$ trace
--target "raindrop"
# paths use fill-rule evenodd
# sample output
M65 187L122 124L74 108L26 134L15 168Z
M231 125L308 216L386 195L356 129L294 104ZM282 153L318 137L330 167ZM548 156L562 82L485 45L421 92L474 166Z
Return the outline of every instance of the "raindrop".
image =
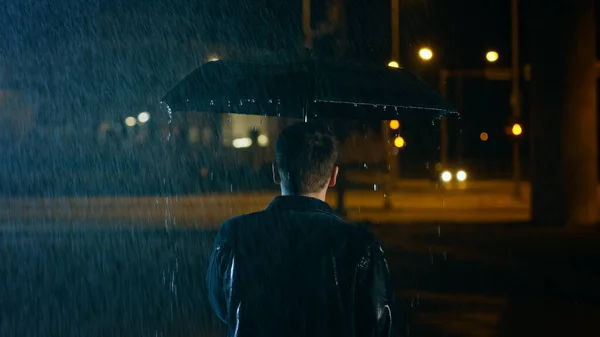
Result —
M363 165L365 169L368 169L368 164L367 163L363 163L365 164Z
M437 227L438 235L438 237L441 237L441 227L439 224Z
M435 263L434 262L434 258L433 255L432 250L433 249L429 248L429 255L431 264Z
M215 105L214 100L210 100L210 105L213 106Z
M358 107L358 104L354 103L354 107Z
M377 184L375 184L373 185L374 191L378 191L379 189L379 185Z
M171 283L170 285L171 291L172 293L176 293L175 278L175 271L172 271L171 279Z
M274 102L272 101L274 100L270 99L269 98L268 103L272 104Z

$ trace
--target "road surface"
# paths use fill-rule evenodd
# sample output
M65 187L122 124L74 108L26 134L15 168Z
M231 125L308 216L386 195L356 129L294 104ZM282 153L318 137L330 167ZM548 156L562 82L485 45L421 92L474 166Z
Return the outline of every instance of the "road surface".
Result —
M263 210L278 193L273 191L261 193L256 192L178 196L139 197L90 197L68 198L0 198L0 222L5 223L44 220L56 220L72 222L95 223L105 221L133 222L153 224L162 223L175 226L213 228L229 217ZM355 221L390 222L396 223L441 221L448 222L504 222L525 221L529 220L529 186L524 184L522 198L518 199L511 195L512 187L511 182L495 181L471 182L463 189L443 190L427 181L401 181L391 193L384 192L378 184L371 189L351 190L346 192L345 202L348 212L348 220ZM337 191L333 190L328 195L327 202L335 208L337 205ZM391 200L392 207L388 210L383 208L386 199Z
M263 210L277 194L272 192L267 193L215 194L200 196L90 198L34 198L0 199L0 219L6 222L45 219L76 221L116 220L123 221L145 221L149 223L172 222L180 225L196 227L213 226L232 216ZM528 208L525 202L516 200L507 195L476 193L444 193L440 192L414 193L395 192L390 195L380 191L347 191L345 200L350 220L383 222L414 221L522 221L528 218ZM327 202L334 207L337 207L337 193L333 191L328 195ZM391 198L392 209L383 210L385 198Z

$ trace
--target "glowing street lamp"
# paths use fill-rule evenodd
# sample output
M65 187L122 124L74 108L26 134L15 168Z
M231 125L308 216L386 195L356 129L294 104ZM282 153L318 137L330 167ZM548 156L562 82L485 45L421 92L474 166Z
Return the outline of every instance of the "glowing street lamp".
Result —
M398 62L396 61L391 61L388 63L388 67L393 68L399 68L400 66Z
M389 123L389 125L390 129L394 130L398 130L400 126L400 124L398 120L391 120Z
M401 137L399 136L395 138L394 142L394 146L398 148L403 148L405 145L405 140Z
M427 61L431 60L433 57L433 53L431 49L426 47L424 47L420 49L418 53L419 56L422 60Z
M517 123L515 123L512 127L512 134L515 136L519 136L521 135L523 131L521 125Z
M496 62L499 58L499 55L497 51L491 50L486 53L486 60L491 63L492 63Z

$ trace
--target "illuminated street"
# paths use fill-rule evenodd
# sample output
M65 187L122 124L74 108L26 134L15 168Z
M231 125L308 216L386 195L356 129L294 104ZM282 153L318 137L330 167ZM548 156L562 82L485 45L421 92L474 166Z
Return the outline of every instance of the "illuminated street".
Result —
M139 197L99 198L2 199L0 215L5 225L15 220L35 222L35 219L54 219L83 224L88 219L93 225L104 220L141 221L142 226L164 226L165 219L177 226L200 228L213 228L229 217L241 214L258 211L266 207L277 192L258 193L219 194L209 194L201 196ZM513 186L511 182L495 181L469 182L465 189L440 190L433 184L427 181L412 180L403 182L391 193L392 209L383 209L385 195L380 186L375 190L351 190L346 192L345 202L350 220L355 221L390 222L400 223L442 221L447 222L496 222L525 221L529 220L529 185L522 183L522 199L518 200L511 195ZM328 195L328 204L337 207L337 194L335 190Z
M212 194L199 196L95 198L5 199L1 201L2 209L0 216L5 221L16 220L59 219L77 222L88 220L93 222L107 220L142 221L151 227L158 223L162 226L166 218L182 227L200 227L213 228L229 217L264 209L276 194L275 192L265 193ZM351 190L346 193L345 202L349 212L348 217L353 221L398 222L448 221L477 222L524 221L529 219L527 197L520 202L510 195L510 183L493 182L485 183L473 183L467 190L436 191L428 181L403 182L389 197L382 190ZM337 207L337 193L333 190L328 196L328 201L333 207ZM388 210L382 210L386 196L391 199L393 208Z

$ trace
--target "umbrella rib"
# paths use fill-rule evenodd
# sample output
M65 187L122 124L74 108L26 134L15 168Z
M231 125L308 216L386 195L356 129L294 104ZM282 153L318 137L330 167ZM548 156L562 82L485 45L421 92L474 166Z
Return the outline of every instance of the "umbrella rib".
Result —
M437 111L448 111L448 109L432 107L416 106L403 105L389 104L380 104L374 103L356 102L345 101L329 100L317 99L313 102L320 103L324 103L347 104L353 104L359 106L378 106L376 105L385 106L390 106L397 107L405 109L417 109Z

